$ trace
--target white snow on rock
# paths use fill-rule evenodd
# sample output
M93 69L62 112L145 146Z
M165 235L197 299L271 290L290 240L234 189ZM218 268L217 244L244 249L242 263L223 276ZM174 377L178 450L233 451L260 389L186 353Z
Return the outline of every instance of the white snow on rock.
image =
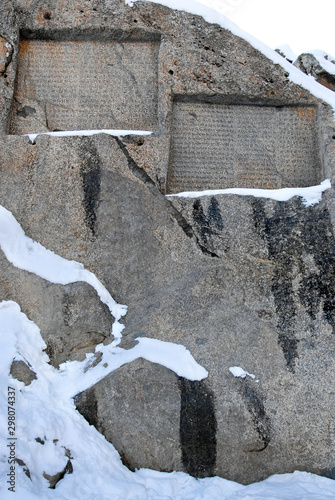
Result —
M82 363L64 364L71 367L78 366L74 376L80 378L80 384L92 385L112 371L123 365L141 357L153 362L165 366L174 371L179 375L192 380L200 380L208 376L207 371L196 362L187 349L183 346L154 339L139 338L136 346L129 350L115 348L120 343L124 326L118 320L127 313L127 306L116 303L108 291L92 272L86 270L82 264L75 261L68 260L47 249L37 242L26 236L22 228L10 211L0 205L0 247L8 259L15 267L32 273L53 283L65 285L76 282L86 282L96 290L102 302L106 304L115 319L112 331L115 340L108 346L98 345L97 350L104 353L102 360L94 369L86 371L87 375L82 375ZM89 367L90 357L88 357L85 367ZM70 385L67 383L67 391L71 391ZM70 368L63 370L67 373Z
M15 301L0 302L0 404L2 409L7 409L8 386L16 391L15 408L16 415L15 440L16 457L24 462L30 474L30 480L20 465L15 464L15 493L8 490L7 477L10 466L8 462L9 451L8 444L13 442L12 438L8 439L7 411L0 411L0 496L2 500L20 499L29 500L174 500L290 500L294 499L323 500L335 498L335 481L304 472L273 476L262 482L245 486L217 477L198 480L182 472L165 473L142 469L133 473L124 466L114 447L90 424L77 411L67 387L72 384L70 373L65 371L62 365L59 370L48 364L48 356L42 351L46 347L37 326L24 315ZM12 378L9 372L13 358L19 358L21 354L38 377L28 386ZM67 474L52 490L43 474L53 475L64 470L70 456L73 473ZM86 362L73 362L83 369ZM141 347L148 348L145 340Z
M40 133L36 133L24 134L24 136L28 136L31 143L35 143L36 138L41 135L47 135L51 136L56 137L91 136L99 134L105 134L110 135L116 137L123 137L129 135L152 135L152 131L128 130L101 129L100 129L98 130L91 130L69 131L46 132Z
M245 40L264 55L275 63L280 65L289 75L289 80L301 86L309 91L317 97L328 103L333 109L335 114L335 93L316 82L314 78L305 74L275 51L248 33L244 31L223 15L216 11L194 0L142 0L149 1L166 6L176 10L182 11L201 16L209 23L221 25L219 26L230 31L235 35ZM125 0L125 3L131 6L138 0Z
M226 195L230 194L242 196L250 196L262 198L266 198L278 201L287 201L296 196L301 197L305 206L311 206L318 203L321 201L323 192L331 188L331 184L330 179L327 179L319 185L310 187L296 188L268 189L236 188L218 189L214 190L194 191L183 192L175 194L170 194L165 196L172 197L195 198L203 196Z
M322 68L328 73L332 75L335 75L335 57L324 51L320 50L311 50L307 53L313 55L317 60Z
M126 314L128 308L124 305L117 304L108 291L93 273L85 269L83 265L77 262L65 259L44 247L39 243L26 236L22 228L11 213L0 205L0 246L9 261L16 267L33 273L53 283L65 285L76 282L85 282L92 286L96 291L103 303L107 305L111 313L115 319L112 332L115 338L116 343L120 343L123 326L119 323L119 319Z
M232 366L234 367L229 367L229 370L234 377L239 378L246 378L247 375L253 379L255 379L255 375L250 373L246 371L242 368L237 366Z
M295 62L298 56L294 53L289 44L283 44L279 46L278 46L276 50L279 50L281 54L283 54L285 58L292 62L293 63Z
M190 352L182 345L149 338L144 337L136 339L138 344L130 349L125 349L116 347L112 344L107 345L99 344L96 348L96 353L102 353L102 357L98 364L94 366L95 354L90 354L86 355L86 360L82 362L74 361L69 361L60 365L60 375L64 382L63 393L72 397L92 386L112 372L124 365L141 358L154 363L159 364L173 371L178 375L192 381L205 379L208 375L208 372L196 362Z
M163 365L192 380L206 375L205 370L196 363L185 347L153 339L139 338L137 346L127 351L118 347L100 345L96 350L102 352L102 360L93 367L94 354L88 355L83 362L76 361L64 363L57 369L50 365L48 357L44 351L46 346L36 325L25 316L14 301L0 302L0 408L7 408L8 386L16 390L15 410L16 414L15 441L16 457L24 462L25 466L15 465L15 497L27 500L67 500L80 499L101 500L187 500L278 499L307 498L311 500L326 500L335 496L335 481L301 472L270 477L266 481L245 486L217 477L197 480L184 473L163 473L144 469L131 473L121 462L119 455L111 444L77 412L71 398L123 364L141 357ZM39 273L33 262L35 256L40 262L51 257L48 251L25 236L17 222L9 212L2 208L0 222L0 240L2 248L8 235L10 241L6 247L7 255L13 260L18 259L21 268L31 267ZM0 462L0 495L3 500L13 499L13 492L8 490L6 479L9 472L9 449L7 445L14 442L8 435L7 412L3 410L0 414L0 444L2 451ZM28 386L10 376L10 367L13 359L23 359L38 377ZM53 475L64 470L70 458L74 473L68 474L52 490L43 474ZM239 367L231 367L236 374L253 376ZM16 248L10 236L11 227L19 243ZM50 261L57 267L64 264L63 260ZM30 479L24 474L24 467L30 472ZM27 252L33 256L28 259Z
M18 304L9 300L0 303L0 444L0 499L51 500L201 500L290 500L294 499L323 500L335 498L335 481L304 472L271 476L265 481L246 486L217 477L198 480L182 472L164 473L143 469L133 473L122 464L119 455L111 444L77 412L72 398L79 392L86 389L119 367L141 357L164 366L191 380L200 380L208 375L206 370L198 364L184 346L142 337L134 348L127 350L117 347L123 327L119 320L126 312L126 307L116 303L102 283L80 263L62 258L28 237L10 212L0 206L0 245L8 260L19 269L32 272L53 283L66 284L81 280L94 287L103 302L107 304L116 321L113 326L114 342L108 346L98 345L96 351L102 353L102 359L95 365L95 354L89 354L83 362L65 362L57 369L49 365L44 342L37 326L22 313ZM304 74L279 55L216 12L192 0L151 0L172 8L200 15L207 21L218 24L246 40L289 73L289 78L328 103L335 109L335 94L320 85L311 77ZM232 189L178 194L194 197L218 194L235 194L270 198L283 201L295 196L301 196L307 206L318 202L325 190L331 188L328 179L319 186L308 188L269 190ZM15 464L15 493L8 490L7 476L10 466L9 462L7 404L8 386L16 390L16 457L24 461L30 473L29 479L20 465ZM10 369L13 359L23 359L38 376L28 387L11 377ZM58 137L92 135L103 132L115 136L151 134L146 131L123 131L100 130L86 131L51 132L46 134ZM68 450L74 473L68 474L52 490L42 473L52 475L63 470L68 461ZM256 377L239 367L230 367L230 372L237 377ZM333 62L323 54L321 58L331 75ZM33 143L40 134L27 134Z

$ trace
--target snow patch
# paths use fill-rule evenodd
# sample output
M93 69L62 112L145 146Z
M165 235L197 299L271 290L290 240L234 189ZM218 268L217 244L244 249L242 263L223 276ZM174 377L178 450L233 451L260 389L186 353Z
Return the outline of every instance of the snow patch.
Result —
M14 497L28 500L68 500L79 499L102 500L238 500L290 500L294 498L307 498L311 500L327 500L335 497L335 481L305 472L272 476L262 482L246 486L217 477L201 479L196 479L182 472L165 473L146 469L142 469L133 473L123 465L115 448L91 425L79 414L67 389L67 379L62 368L58 370L48 364L48 357L43 351L45 344L36 325L25 316L14 301L0 302L0 408L7 409L7 388L11 385L16 391L16 456L23 461L30 473L30 480L25 474L23 468L16 464L16 483ZM6 482L9 470L7 446L8 442L6 415L4 409L0 414L0 445L3 452L0 461L0 495L2 500L11 500L13 496ZM23 353L26 360L38 377L28 386L12 378L9 372L12 358ZM64 470L70 455L73 473L67 475L57 484L55 489L50 489L48 481L43 477L43 473L52 475ZM140 344L146 350L152 339L141 339Z
M284 44L277 47L276 51L278 51L290 62L294 63L296 60L298 56L296 55L288 44Z
M127 313L127 306L116 303L108 291L92 272L86 270L81 263L68 260L47 249L37 242L26 236L22 228L11 213L0 205L0 246L8 260L17 268L31 272L53 283L65 285L76 282L86 282L96 290L102 302L107 305L115 320L112 330L114 341L108 346L101 345L97 346L96 350L103 353L102 359L95 368L88 370L93 355L88 356L84 365L80 363L65 363L63 369L63 376L72 377L73 387L67 382L67 391L73 395L97 382L109 373L123 365L141 357L164 366L174 371L180 376L194 380L201 380L209 375L207 371L197 363L186 348L180 345L153 339L138 339L138 345L129 350L115 348L121 342L123 326L118 320Z
M20 269L31 272L53 283L65 285L76 282L85 282L92 286L96 291L103 303L107 305L115 320L112 331L117 345L121 339L121 333L124 327L119 323L119 319L127 313L127 306L118 304L112 297L108 291L92 272L86 270L82 264L72 260L68 260L47 249L37 242L26 236L22 228L11 213L0 205L0 246L6 257L14 266Z
M322 193L331 188L331 184L330 179L327 179L317 186L298 188L266 189L233 188L223 189L183 192L175 194L170 194L165 196L171 197L198 198L204 196L211 196L232 194L242 196L250 196L271 199L277 201L287 201L296 196L301 197L305 206L311 206L320 202L322 198Z
M335 57L332 56L326 52L321 50L313 50L306 52L309 54L313 55L317 60L322 68L328 73L332 75L335 75Z
M183 345L179 345L169 342L163 342L157 339L143 338L137 338L136 340L140 343L134 349L138 351L138 356L154 363L160 364L174 371L178 375L193 381L197 380L201 380L208 377L208 372L202 367L198 365L187 349Z
M28 136L31 143L35 143L36 138L41 135L47 135L51 136L56 137L91 136L99 134L105 134L110 135L116 137L121 137L129 135L152 135L152 131L128 130L100 129L102 130L91 130L69 131L46 132L40 133L35 133L25 134L22 136Z
M239 378L246 378L247 375L253 379L257 378L255 376L255 375L250 373L246 371L242 368L237 366L232 366L234 367L230 367L229 370L234 377Z
M15 497L27 500L71 500L80 498L94 500L159 500L228 500L235 499L246 500L307 498L311 500L326 500L335 497L335 481L303 472L273 476L262 482L245 486L217 477L198 480L181 472L165 473L142 469L133 473L123 465L114 447L91 425L77 412L70 396L66 391L67 381L62 370L58 370L49 365L47 355L41 351L45 346L37 326L26 317L15 302L9 301L0 303L0 403L2 408L7 408L7 388L11 385L16 391L16 457L23 461L30 474L30 480L25 474L23 468L16 464L16 474ZM3 500L9 500L14 497L6 482L9 467L6 453L8 443L6 414L3 410L0 414L0 444L3 451L0 462L0 495ZM9 371L14 354L24 353L26 361L37 374L37 379L27 386L11 377ZM70 456L73 472L65 475L53 491L42 474L54 475L64 469Z
M114 447L76 411L72 397L86 389L119 367L141 357L164 366L191 380L200 380L208 374L193 358L185 347L155 339L139 338L136 346L128 351L111 344L97 346L96 351L102 353L102 360L94 367L95 355L90 353L83 362L74 361L65 363L57 369L50 365L48 357L43 351L46 346L36 325L21 312L18 304L9 301L0 303L0 404L3 409L7 408L7 391L9 386L16 389L16 457L23 461L30 474L30 480L26 475L23 468L16 464L15 496L29 500L72 500L76 498L86 498L92 500L159 500L228 500L235 499L246 500L306 498L310 500L326 500L335 496L335 482L329 479L302 472L271 477L260 483L245 486L217 477L198 480L182 472L164 473L143 469L132 474L122 463ZM10 212L0 206L0 245L8 259L19 268L32 272L52 282L67 284L76 280L85 281L92 285L116 314L125 315L125 306L118 305L99 281L79 263L62 258L26 236L23 230ZM4 409L0 414L0 445L3 452L0 461L0 495L3 500L10 500L13 496L5 480L9 471L8 456L7 414ZM13 359L23 359L38 376L28 387L10 376L10 367ZM53 475L65 469L70 456L73 474L66 474L53 491L43 474ZM239 367L230 367L237 370L237 375L253 376Z

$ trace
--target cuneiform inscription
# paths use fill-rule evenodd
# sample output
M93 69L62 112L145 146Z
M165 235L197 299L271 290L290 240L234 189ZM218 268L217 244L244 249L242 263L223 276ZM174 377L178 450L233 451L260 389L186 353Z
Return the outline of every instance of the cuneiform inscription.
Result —
M16 134L54 130L91 129L109 128L114 129L151 129L155 126L157 118L157 98L158 42L101 42L65 41L61 42L47 41L23 40L20 44L17 83L11 122L11 133Z
M223 104L211 104L195 102L174 102L170 160L167 179L167 192L174 193L189 190L215 189L233 187L260 188L279 188L289 186L305 186L319 183L321 175L321 166L316 128L317 109L311 106L274 106Z

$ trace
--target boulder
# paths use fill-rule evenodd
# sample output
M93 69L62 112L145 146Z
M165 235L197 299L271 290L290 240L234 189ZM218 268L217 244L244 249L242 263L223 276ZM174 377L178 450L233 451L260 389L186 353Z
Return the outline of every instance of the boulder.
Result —
M318 57L314 54L306 53L302 53L293 64L306 74L313 76L317 82L321 84L331 90L335 92L335 61L331 59L328 55L324 54L317 54L320 56ZM328 69L324 65L328 63Z

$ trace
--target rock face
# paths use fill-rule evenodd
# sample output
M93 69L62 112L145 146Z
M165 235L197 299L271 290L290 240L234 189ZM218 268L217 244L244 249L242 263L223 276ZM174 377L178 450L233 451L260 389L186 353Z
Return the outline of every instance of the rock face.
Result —
M331 60L327 55L325 56L321 55L320 58L324 60L324 62L330 66L333 65L332 72L326 69L320 60L313 54L303 53L297 59L293 64L305 73L314 77L318 83L319 83L333 91L335 91L335 67L334 60Z
M10 372L13 377L20 381L24 382L25 385L30 385L30 384L33 380L37 378L36 373L32 371L29 367L24 361L20 360L19 361L15 360L12 364L11 366L11 370Z
M334 228L335 210L333 190L326 191L320 203L307 208L298 197L286 202L231 195L208 196L191 199L165 196L186 189L238 187L274 188L315 185L326 177L333 178L335 167L335 133L331 107L290 81L284 71L243 40L217 25L207 24L201 17L138 1L132 8L117 0L71 2L65 9L61 1L5 1L0 24L0 33L14 51L0 80L1 127L0 184L1 204L11 211L30 237L67 259L79 260L100 279L118 302L129 305L121 347L132 348L137 337L143 336L184 344L210 375L199 383L180 378L164 367L140 360L119 369L76 398L77 409L116 446L127 467L185 471L195 476L218 475L244 483L260 480L272 474L302 469L334 478L335 426L334 422L335 278ZM101 342L110 343L111 317L87 284L56 285L12 266L1 252L0 299L17 301L28 317L40 327L52 364L57 367L65 360L81 359ZM153 130L153 135L70 137L38 136L33 143L21 134L80 128ZM228 368L239 365L257 377L234 378Z
M1 37L0 38L0 74L2 75L5 73L6 69L9 64L11 60L13 50L11 45L5 38Z

